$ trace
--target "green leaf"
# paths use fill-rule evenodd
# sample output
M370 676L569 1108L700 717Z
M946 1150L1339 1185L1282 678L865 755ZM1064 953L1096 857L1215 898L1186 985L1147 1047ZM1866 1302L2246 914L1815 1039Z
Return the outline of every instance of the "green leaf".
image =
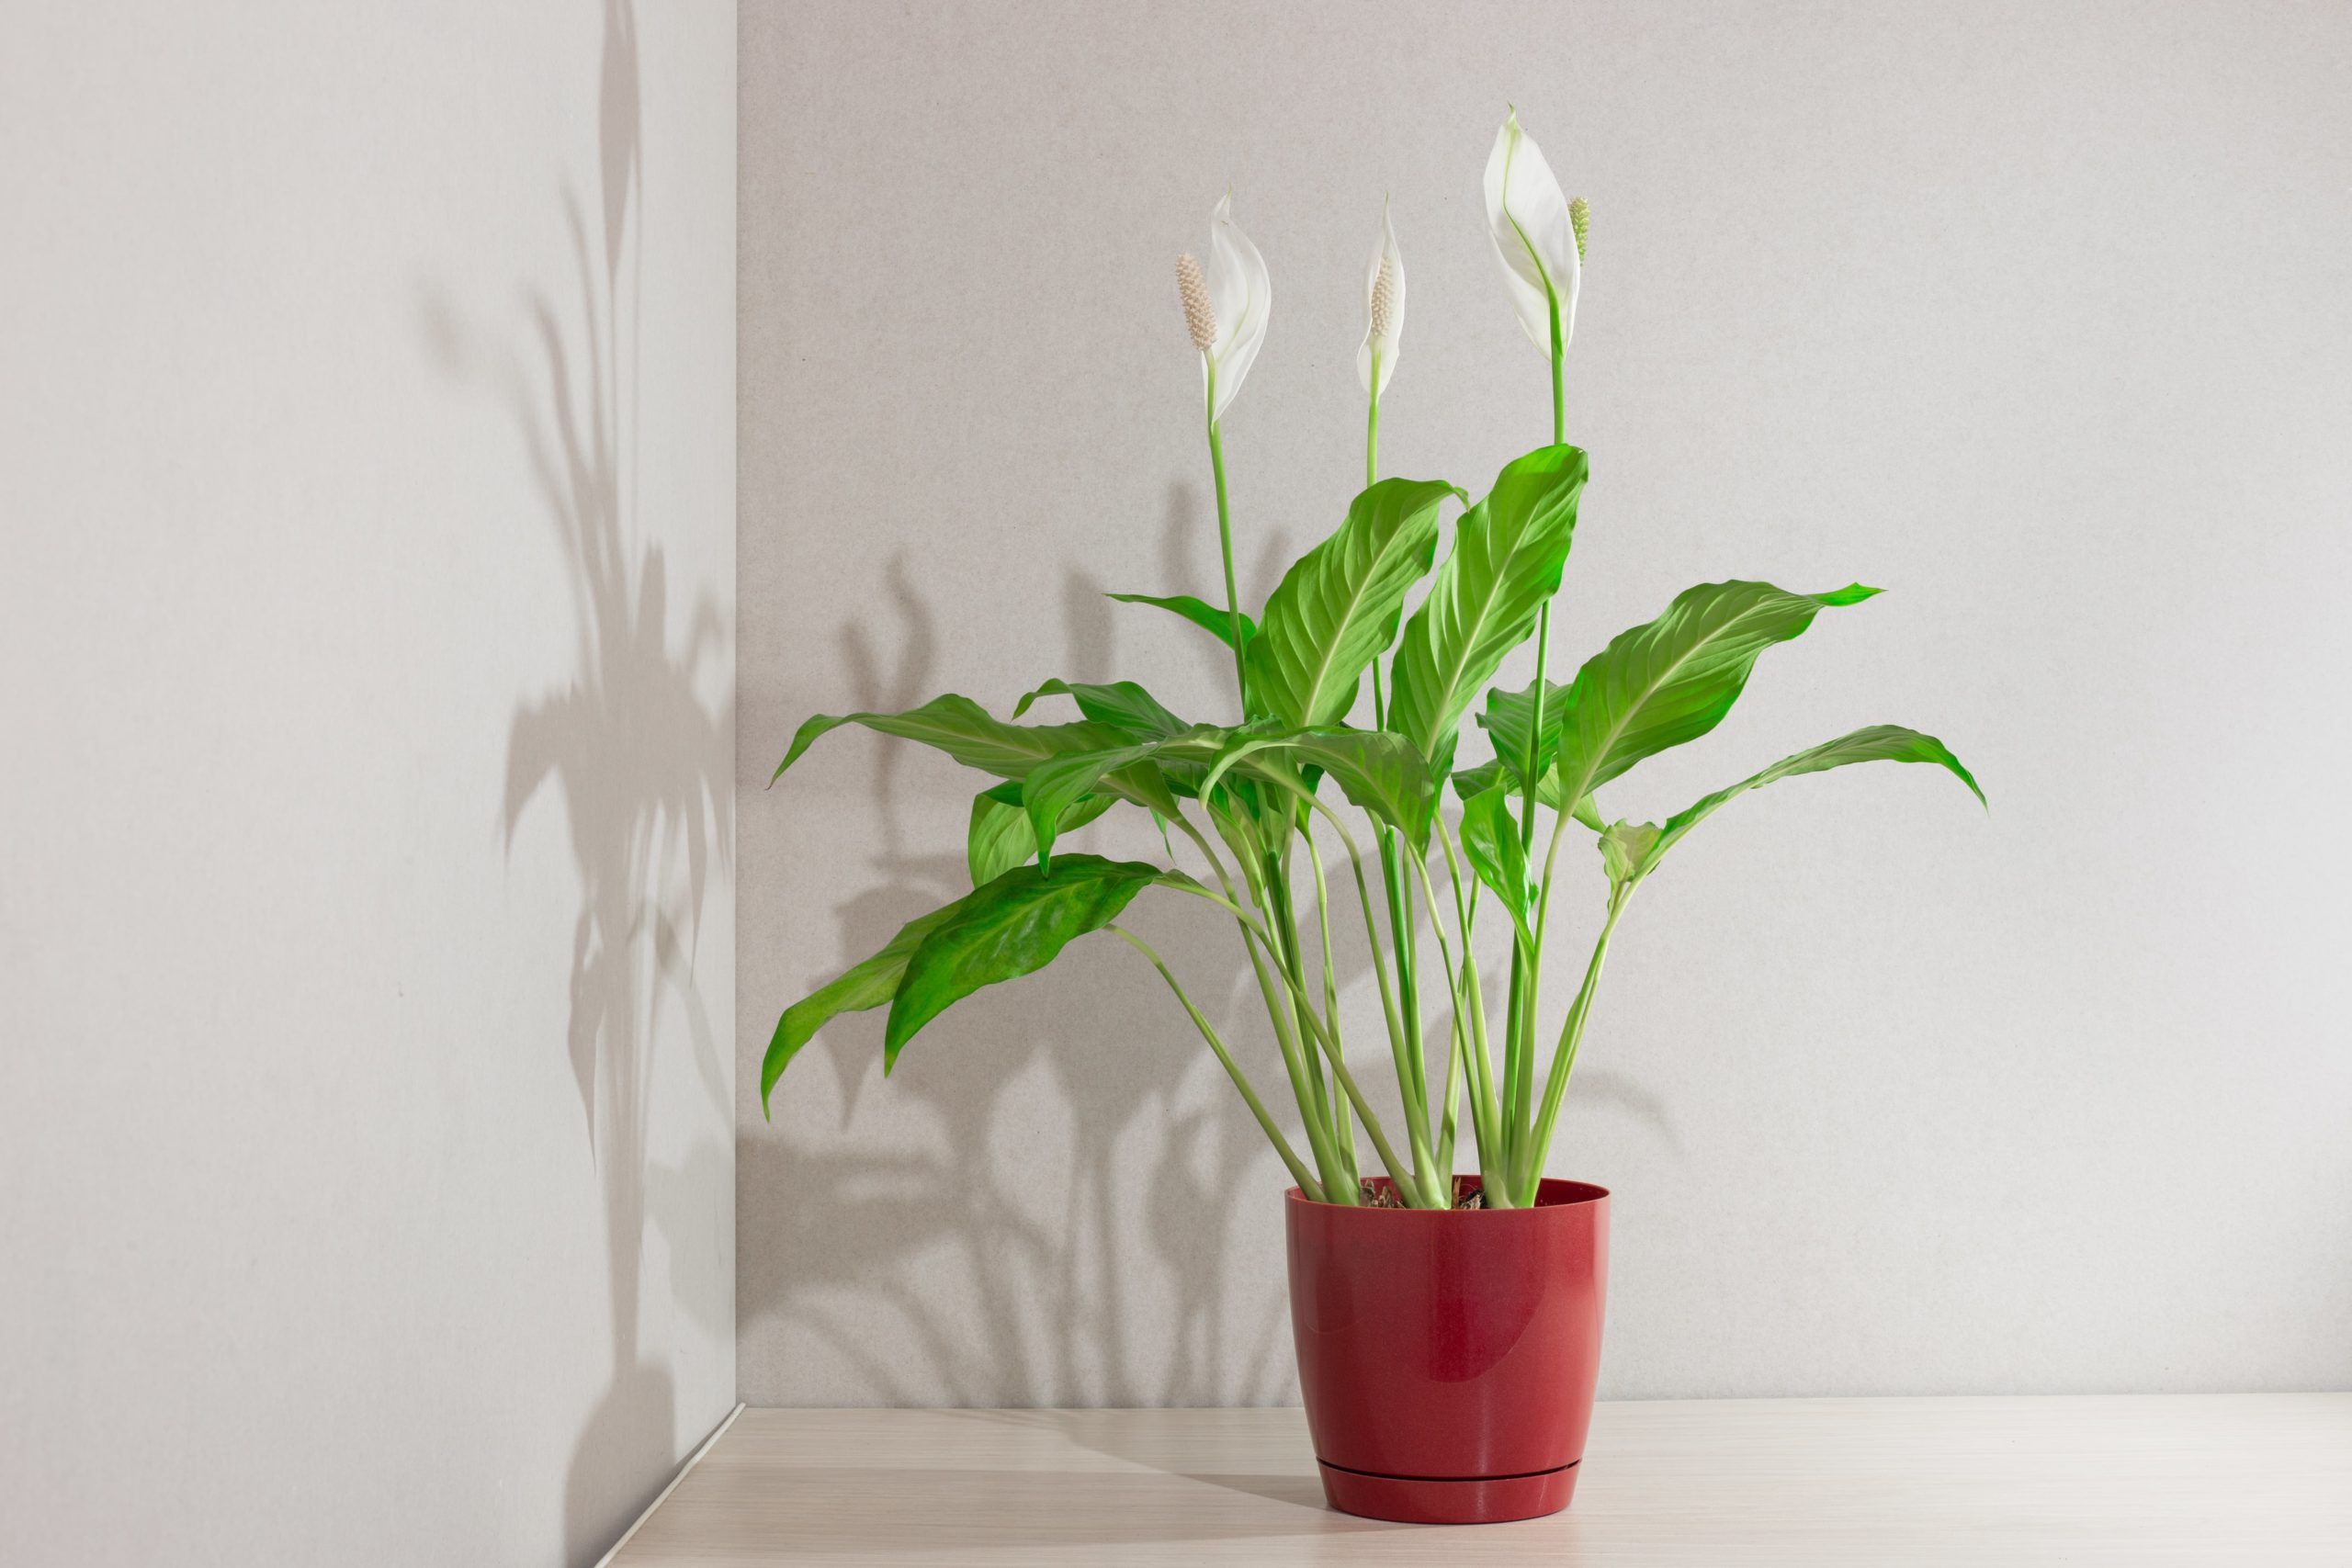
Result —
M1661 828L1653 824L1636 824L1621 820L1603 829L1598 842L1612 893L1638 881L1661 836Z
M1336 782L1353 804L1400 830L1417 852L1425 849L1438 807L1438 783L1419 753L1396 734L1335 728L1262 735L1238 734L1221 752L1204 784L1209 788L1235 768L1279 778L1277 765L1319 768Z
M1486 694L1485 710L1476 716L1476 722L1488 732L1498 760L1516 776L1526 774L1531 736L1534 722L1534 683L1513 694L1491 688ZM1546 681L1543 733L1536 746L1532 774L1540 779L1556 758L1561 737L1566 728L1571 686Z
M1122 799L1146 807L1163 821L1179 818L1182 812L1170 777L1170 772L1197 771L1200 765L1160 761L1167 750L1185 738L1178 737L1159 744L1161 749L1133 764L1104 773L1101 787ZM1066 814L1062 821L1065 831L1072 826Z
M1362 672L1395 639L1406 592L1430 570L1439 533L1438 512L1448 495L1467 502L1458 488L1444 482L1390 479L1378 481L1357 496L1339 529L1295 561L1267 603L1261 629L1246 652L1251 694L1272 716L1295 728L1328 727L1344 720L1354 703Z
M1875 760L1940 765L1959 779L1985 805L1984 791L1956 756L1937 739L1902 727L1878 726L1860 729L1785 759L1736 784L1708 795L1668 818L1657 839L1637 868L1644 876L1699 822L1733 797L1780 779Z
M1021 698L1011 716L1018 720L1039 696L1057 694L1071 696L1085 719L1118 729L1136 740L1159 739L1182 732L1188 726L1136 682L1125 681L1112 683L1071 683L1057 679L1047 681Z
M1037 765L1021 784L1023 803L1041 863L1048 865L1057 832L1080 825L1066 814L1099 791L1146 807L1165 818L1179 818L1182 810L1166 770L1194 771L1215 756L1229 732L1214 726L1191 726L1157 739L1053 758Z
M1566 445L1539 448L1505 466L1489 494L1457 522L1454 543L1421 605L1407 624L1394 664L1389 724L1442 772L1451 762L1459 718L1507 655L1529 637L1542 604L1555 592L1571 546L1579 496L1588 473L1585 452Z
M1095 792L1109 773L1132 766L1153 750L1149 742L1100 751L1075 754L1041 763L1023 784L1023 803L1041 863L1050 865L1052 848L1067 811Z
M1516 769L1506 769L1498 758L1456 773L1452 776L1458 795L1464 802L1487 789L1499 785L1512 795L1523 795ZM1537 793L1538 803L1555 810L1561 809L1558 771L1549 769L1540 777ZM1571 812L1574 819L1597 832L1604 828L1594 797L1589 792L1580 798Z
M1564 724L1559 744L1559 795L1573 803L1648 756L1707 734L1736 703L1760 652L1804 633L1821 608L1857 604L1879 592L1858 584L1825 594L1796 594L1762 582L1729 581L1698 585L1680 593L1661 617L1620 634L1579 670L1563 704Z
M1114 862L1089 855L1064 855L1049 872L1025 865L1009 871L963 899L916 943L898 984L885 1032L885 1073L914 1035L953 1003L988 986L1029 974L1049 964L1072 939L1109 925L1141 889L1163 875L1160 868L1143 863Z
M1024 728L998 720L972 700L949 693L906 713L893 714L817 715L803 723L772 778L780 777L818 738L844 724L855 723L890 736L915 740L942 750L959 762L1009 779L1021 779L1042 760L1071 752L1096 750L1124 743L1124 734L1094 722Z
M763 1116L767 1115L772 1089L791 1060L827 1021L843 1012L867 1010L893 1000L909 959L922 940L962 908L962 899L933 910L903 926L888 945L783 1011L763 1059L761 1086Z
M1532 949L1534 936L1527 921L1531 899L1525 848L1510 812L1509 793L1498 783L1465 800L1461 836L1464 851L1479 880L1498 895L1523 942Z
M1208 631L1223 644L1231 647L1230 621L1225 609L1212 605L1193 595L1158 596L1131 593L1109 593L1106 597L1120 602L1151 605L1174 613ZM1245 612L1238 615L1244 649L1258 635L1259 627Z
M1040 852L1037 836L1023 801L1023 784L1006 782L975 796L967 833L967 863L974 886L981 886L1008 870L1035 859ZM1058 815L1057 831L1072 831L1101 816L1118 801L1116 795L1098 794L1085 796Z

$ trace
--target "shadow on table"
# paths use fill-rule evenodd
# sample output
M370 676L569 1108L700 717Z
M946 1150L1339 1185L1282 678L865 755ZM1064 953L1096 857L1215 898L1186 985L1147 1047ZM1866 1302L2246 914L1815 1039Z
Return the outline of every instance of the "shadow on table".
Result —
M1183 1479L1217 1486L1316 1516L1315 1529L1340 1530L1391 1528L1329 1508L1314 1464L1303 1414L1296 1440L1300 1470L1247 1473L1205 1472L1177 1463L1148 1441L1124 1437L1119 1427L1103 1421L1099 1413L1061 1410L997 1410L946 1413L963 1419L1048 1433L1073 1446Z
M1340 1513L1326 1505L1300 1418L1297 1470L1250 1472L1195 1469L1183 1462L1186 1445L1136 1429L1111 1413L1050 1410L956 1410L934 1415L978 1428L1028 1433L1115 1463L1004 1463L989 1468L780 1468L763 1476L763 1505L788 1520L793 1549L892 1560L952 1548L967 1552L1061 1553L1083 1548L1163 1547L1323 1537L1335 1540L1416 1529ZM886 1512L874 1509L873 1498L920 1479L921 1506ZM981 1437L978 1450L1001 1450L1008 1439ZM1247 1503L1196 1488L1233 1494Z

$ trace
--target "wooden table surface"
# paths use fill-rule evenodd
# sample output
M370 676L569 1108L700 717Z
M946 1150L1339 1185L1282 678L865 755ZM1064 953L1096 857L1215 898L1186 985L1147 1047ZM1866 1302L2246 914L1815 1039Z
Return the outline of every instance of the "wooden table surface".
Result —
M1816 1399L1601 1404L1572 1508L1548 1519L1482 1527L1419 1528L1354 1518L1324 1506L1301 1414L1294 1409L1125 1411L744 1411L613 1559L617 1568L715 1568L733 1564L1346 1564L1790 1565L2096 1564L2352 1565L2352 1394L2106 1397Z

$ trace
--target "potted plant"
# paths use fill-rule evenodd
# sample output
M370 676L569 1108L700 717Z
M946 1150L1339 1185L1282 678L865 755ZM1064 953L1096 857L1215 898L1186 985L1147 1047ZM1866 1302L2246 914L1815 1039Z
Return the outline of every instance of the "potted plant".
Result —
M1613 934L1635 894L1689 833L1739 794L1786 777L1872 760L1934 763L1983 794L1942 742L1898 726L1869 727L1787 757L1655 823L1609 819L1597 793L1646 758L1709 733L1736 702L1760 654L1875 589L1800 592L1738 580L1689 588L1657 619L1621 633L1562 682L1549 679L1549 610L1572 546L1588 455L1565 440L1564 358L1572 335L1588 220L1511 115L1500 128L1484 175L1489 230L1520 324L1551 362L1552 441L1509 463L1476 503L1451 482L1379 477L1379 399L1396 367L1405 306L1405 270L1386 219L1365 277L1366 482L1334 531L1294 563L1254 619L1238 604L1220 424L1263 342L1271 295L1263 260L1218 203L1208 265L1179 258L1179 297L1205 375L1204 412L1224 568L1224 606L1186 596L1113 595L1184 616L1231 649L1238 716L1212 723L1179 716L1136 682L1043 682L1002 718L953 694L902 713L816 716L800 727L776 774L845 722L929 745L993 779L974 796L967 840L973 891L907 924L887 946L784 1011L763 1065L763 1105L795 1054L833 1016L887 1006L884 1067L939 1013L974 990L1041 969L1080 935L1113 932L1148 960L1247 1104L1295 1181L1285 1201L1293 1317L1303 1393L1329 1500L1341 1509L1386 1518L1472 1523L1557 1511L1571 1496L1597 1372L1605 1281L1608 1192L1545 1176L1547 1156ZM1230 918L1254 976L1294 1107L1295 1137L1161 955L1118 919L1148 887L1207 901ZM1334 959L1334 908L1369 947L1400 1111L1384 1119L1363 1091L1343 1033ZM1558 881L1596 858L1607 891L1580 985L1553 1016L1541 984ZM1122 807L1150 814L1170 851L1164 863L1055 852L1059 836ZM1523 690L1487 689L1504 660L1532 638L1536 676ZM1508 982L1490 997L1477 958L1482 935L1508 944ZM1075 722L1019 723L1048 696L1075 705ZM1482 761L1456 755L1468 717L1489 745ZM1438 558L1447 503L1464 505Z

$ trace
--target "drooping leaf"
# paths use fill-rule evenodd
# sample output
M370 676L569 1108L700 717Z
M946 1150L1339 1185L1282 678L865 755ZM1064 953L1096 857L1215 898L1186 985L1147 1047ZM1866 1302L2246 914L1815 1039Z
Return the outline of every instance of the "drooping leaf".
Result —
M1587 454L1564 444L1540 448L1506 465L1489 493L1457 522L1453 548L1440 567L1426 598L1407 624L1395 660L1388 726L1406 737L1440 772L1450 767L1459 718L1508 654L1529 637L1542 605L1557 589L1573 538L1578 499L1587 476Z
M1105 596L1118 602L1151 605L1171 612L1200 626L1228 647L1232 645L1231 624L1227 611L1193 595L1159 596L1132 593L1110 593ZM1245 612L1238 615L1244 649L1258 634L1259 626Z
M1484 762L1453 772L1451 775L1457 795L1465 804L1476 795L1499 784L1509 787L1516 783L1515 775L1507 774L1498 760L1490 759Z
M1180 815L1177 793L1193 793L1193 779L1218 752L1232 731L1212 726L1190 726L1160 739L1058 757L1039 764L1023 784L1023 803L1042 861L1049 862L1054 841L1068 810L1092 792L1104 791L1171 819Z
M1620 820L1602 830L1598 842L1606 873L1613 892L1638 880L1663 831L1657 825Z
M1181 816L1181 806L1170 774L1187 771L1197 772L1202 765L1166 759L1163 753L1156 753L1132 764L1104 773L1101 788L1118 797L1147 808L1164 822ZM1062 824L1064 831L1072 826L1066 813ZM1159 743L1165 747L1182 739L1171 737L1169 742Z
M1457 794L1464 802L1487 789L1499 785L1513 796L1522 794L1517 770L1507 770L1498 759L1487 761L1452 775ZM1561 808L1558 770L1549 768L1540 778L1537 793L1538 803L1555 811ZM1575 820L1598 832L1604 827L1593 795L1588 792L1576 805L1571 814Z
M1152 750L1152 743L1146 742L1101 751L1076 753L1041 763L1023 784L1023 806L1041 863L1050 866L1053 845L1068 811L1095 792L1107 774L1136 764Z
M967 867L972 886L976 888L1035 856L1035 834L1022 803L1022 784L1008 782L980 792L974 796L967 826Z
M1534 936L1528 921L1531 897L1525 847L1510 811L1509 793L1498 783L1466 800L1460 836L1464 851L1479 880L1498 896L1523 942L1532 949Z
M1334 727L1319 729L1238 736L1226 746L1206 777L1210 787L1231 773L1307 767L1318 768L1339 784L1350 801L1403 833L1416 852L1426 847L1438 806L1438 784L1420 754L1398 735ZM1282 821L1290 819L1286 807Z
M1071 683L1055 678L1022 696L1012 714L1017 721L1040 696L1057 694L1071 696L1085 719L1114 728L1138 740L1157 739L1179 733L1188 728L1186 722L1171 713L1137 682L1125 681L1109 683Z
M1023 802L1023 784L1007 782L978 794L974 800L967 834L967 863L974 886L981 886L1010 869L1038 857L1038 839ZM1103 814L1118 798L1107 793L1086 795L1058 814L1057 831L1073 831Z
M1438 511L1448 495L1467 501L1457 488L1444 482L1387 479L1359 493L1339 528L1295 562L1266 604L1261 630L1247 650L1250 692L1269 714L1294 728L1324 727L1343 721L1354 703L1362 672L1395 638L1406 592L1430 570L1438 536Z
M888 945L783 1011L763 1061L761 1089L763 1116L767 1114L772 1089L791 1060L825 1023L841 1013L870 1010L893 1000L910 955L927 934L958 912L965 901L958 900L931 911L904 925Z
M900 714L817 715L803 723L772 778L780 777L820 737L844 724L855 723L890 736L915 740L942 750L959 762L1009 779L1021 779L1038 762L1053 756L1120 745L1126 738L1115 729L1090 722L1052 726L1017 726L997 719L972 700L950 693Z
M1985 804L1984 793L1967 768L1937 739L1903 727L1877 726L1866 728L1791 756L1727 788L1710 795L1668 818L1639 865L1639 874L1645 875L1698 823L1736 795L1781 779L1871 761L1927 763L1944 767Z
M885 1071L890 1070L903 1047L919 1031L953 1003L985 987L1032 973L1051 962L1069 941L1111 923L1142 888L1162 876L1160 867L1076 854L1061 856L1050 872L1028 865L1015 867L964 898L915 945L898 983L885 1032Z
M1566 698L1558 762L1560 796L1573 802L1650 755L1707 734L1736 703L1760 652L1804 633L1821 608L1858 604L1879 592L1858 584L1824 594L1793 593L1763 582L1731 581L1699 585L1681 592L1660 618L1621 633L1580 668Z

